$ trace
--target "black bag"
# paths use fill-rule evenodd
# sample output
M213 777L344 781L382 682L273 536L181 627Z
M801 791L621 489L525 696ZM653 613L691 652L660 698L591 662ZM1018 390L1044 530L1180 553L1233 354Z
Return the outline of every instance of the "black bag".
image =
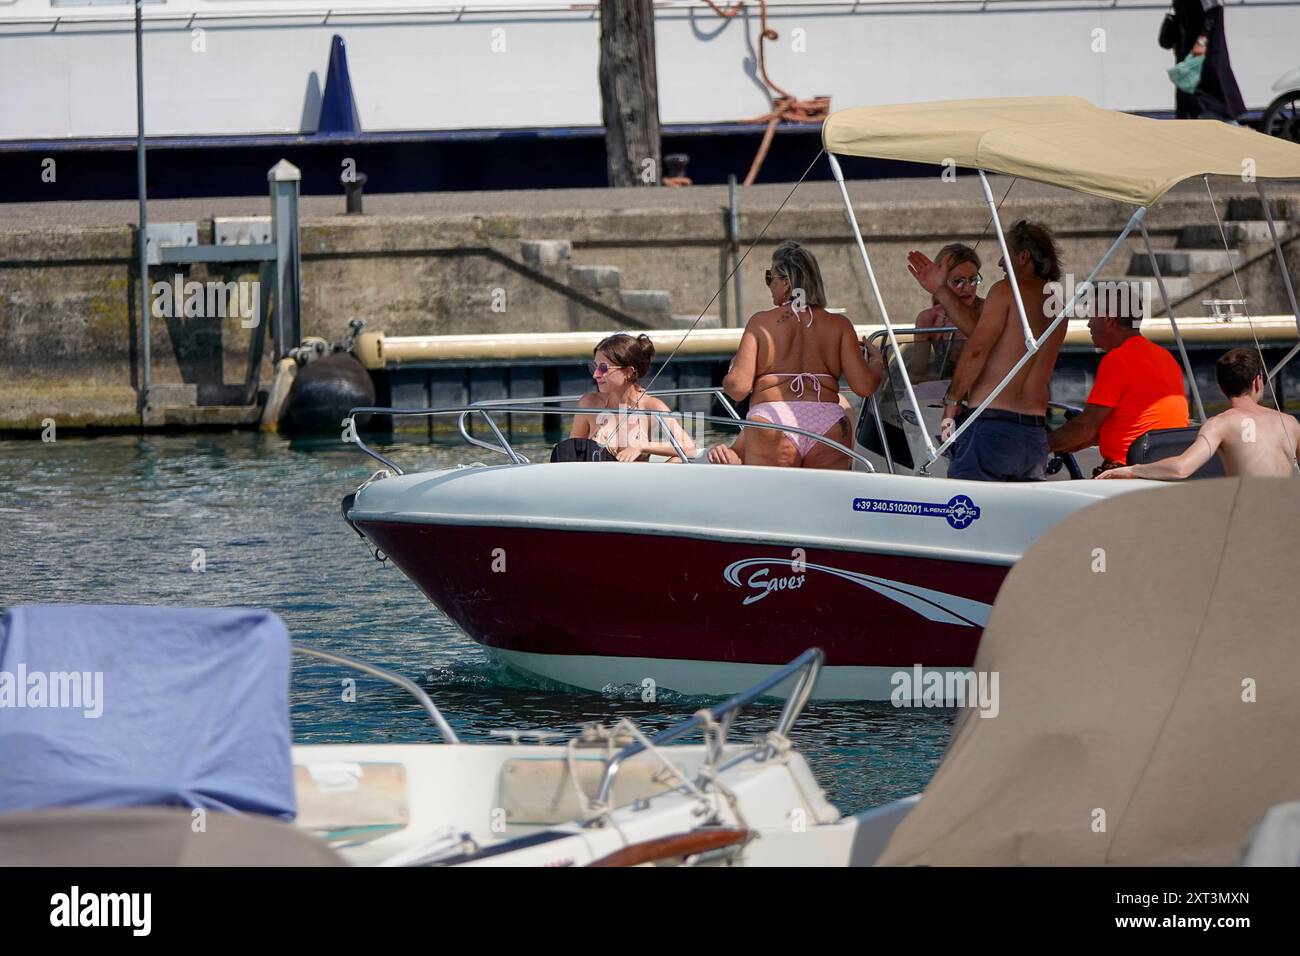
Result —
M1160 47L1166 49L1175 49L1180 35L1175 14L1172 9L1166 13L1159 30L1158 41Z
M590 439L584 438L569 438L558 442L551 452L550 462L563 462L586 461L598 462L603 461L617 461L616 456L612 455L600 444Z

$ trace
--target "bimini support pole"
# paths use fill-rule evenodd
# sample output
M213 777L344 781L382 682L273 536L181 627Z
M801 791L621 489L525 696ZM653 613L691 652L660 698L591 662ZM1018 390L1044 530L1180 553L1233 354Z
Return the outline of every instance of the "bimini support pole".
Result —
M147 170L145 130L143 55L143 0L134 0L134 19L137 115L137 183L139 218L137 255L138 259L140 294L141 357L140 404L141 410L149 405L152 380L151 347L151 290L147 246L148 222L147 199Z
M1275 254L1297 325L1297 331L1300 332L1300 309L1297 305L1297 298L1271 212L1269 208L1269 202L1264 190L1262 181L1256 179L1256 185L1270 233ZM1269 381L1273 380L1282 369L1300 350L1300 344L1285 355L1268 374Z
M1024 340L1028 355L1034 354L1039 346L1035 341L1027 316L1019 287L1013 271L1009 266L1012 260L1008 248L995 201L985 172L979 168L978 174L997 236L999 245L1004 262L1008 264L1007 272L1024 335Z
M1073 295L1063 306L1035 344L1038 348L1047 341L1061 323L1066 320L1085 291L1091 288L1095 278L1107 264L1133 229L1141 223L1147 212L1147 207L1142 206L1135 211L1122 231L1085 280L1077 286ZM987 398L968 416L954 433L933 452L923 467L927 469L961 436L978 417L1000 394L1036 352L1028 350L991 392Z
M884 323L890 346L895 357L895 366L901 374L907 398L918 423L924 421L897 339L878 285L870 259L847 190L841 168L834 153L827 153L833 177L840 190L851 229L862 259L877 308ZM927 430L923 426L921 433L932 462L938 456Z
M1144 221L1139 226L1147 253L1162 300L1188 380L1190 384L1195 408L1199 421L1204 422L1207 418L1192 366L1182 338L1168 293Z

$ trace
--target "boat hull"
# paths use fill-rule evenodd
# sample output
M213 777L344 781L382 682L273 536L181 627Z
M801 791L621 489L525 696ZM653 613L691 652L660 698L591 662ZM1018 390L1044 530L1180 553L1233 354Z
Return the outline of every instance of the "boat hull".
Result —
M386 522L364 523L363 531L461 628L513 666L546 678L591 689L630 684L689 693L721 693L763 676L759 665L779 666L813 645L825 650L828 670L851 668L888 697L888 674L904 663L970 667L987 613L1007 569L1003 566L815 549L793 556L791 548L670 536ZM609 566L628 570L626 576L596 574ZM744 667L698 667L703 662Z
M548 680L593 691L632 685L647 693L725 694L733 692L813 645L824 649L826 665L817 697L844 699L888 699L894 674L920 665L928 669L969 669L998 588L1010 567L1036 535L1070 512L1131 483L1076 483L1073 489L997 486L900 476L774 469L649 465L626 467L574 463L480 468L380 480L359 492L349 517L452 620L506 664Z

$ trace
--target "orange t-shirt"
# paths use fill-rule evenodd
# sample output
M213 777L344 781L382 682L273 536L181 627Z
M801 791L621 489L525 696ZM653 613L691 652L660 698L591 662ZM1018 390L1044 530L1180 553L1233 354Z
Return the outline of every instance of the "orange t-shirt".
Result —
M1102 457L1122 463L1128 455L1128 446L1153 428L1187 428L1187 388L1183 384L1183 370L1169 353L1147 338L1136 336L1102 356L1087 405L1102 405L1114 409L1101 424L1100 444Z
M1138 334L1103 356L1087 403L1114 409L1100 427L1099 444L1103 457L1124 463L1130 444L1147 431L1159 428L1187 427L1189 420L1188 405L1182 371L1176 360L1163 348Z

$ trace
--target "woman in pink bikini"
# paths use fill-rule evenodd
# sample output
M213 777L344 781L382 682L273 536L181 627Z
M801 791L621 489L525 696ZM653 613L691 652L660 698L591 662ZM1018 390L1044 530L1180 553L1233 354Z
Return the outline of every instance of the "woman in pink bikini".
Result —
M826 296L819 268L813 255L795 242L787 241L777 246L766 278L775 308L754 314L748 322L737 353L722 386L728 395L738 401L751 396L748 420L788 425L852 446L851 428L838 391L842 376L855 393L865 398L874 392L884 375L881 353L858 337L849 318L826 311ZM851 468L850 458L809 437L770 429L746 429L743 435L745 464L838 469ZM726 456L710 454L711 461L731 460Z

